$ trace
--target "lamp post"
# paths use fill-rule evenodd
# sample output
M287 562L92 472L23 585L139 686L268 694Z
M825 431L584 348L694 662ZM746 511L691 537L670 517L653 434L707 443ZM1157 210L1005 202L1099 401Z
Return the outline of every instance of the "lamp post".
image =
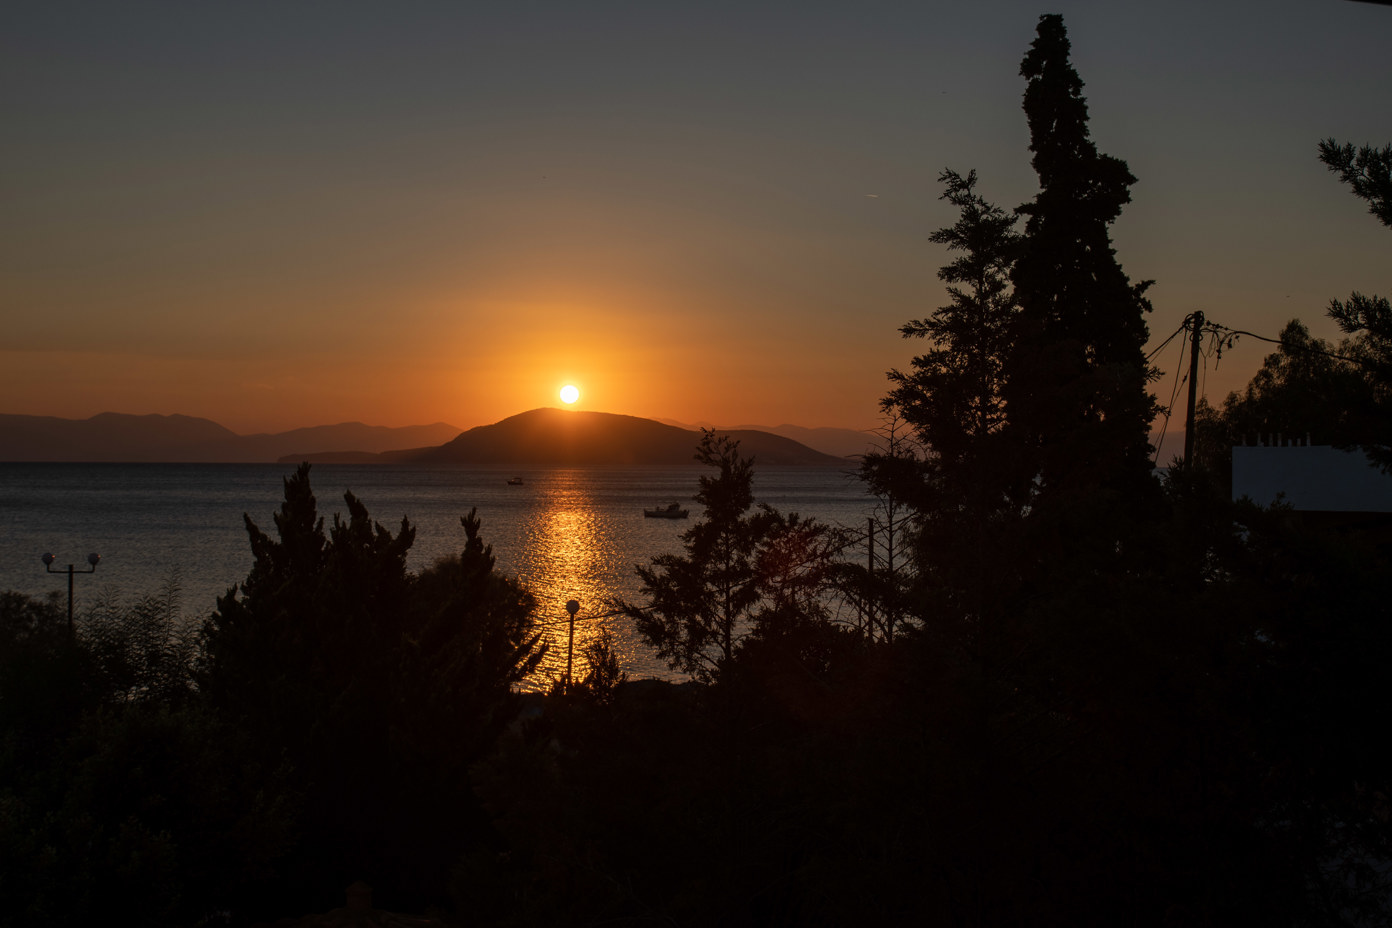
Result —
M567 655L566 692L570 693L572 680L573 650L574 627L575 617L580 607L578 601L574 599L569 599L566 604L566 609L569 614L569 626Z
M67 565L66 571L54 569L53 564L56 559L55 555L51 553L46 553L41 557L48 573L66 573L68 578L68 607L67 611L69 635L73 634L73 579L74 573L94 573L101 558L99 554L94 553L88 554L87 561L90 566L85 570L76 570L73 564Z

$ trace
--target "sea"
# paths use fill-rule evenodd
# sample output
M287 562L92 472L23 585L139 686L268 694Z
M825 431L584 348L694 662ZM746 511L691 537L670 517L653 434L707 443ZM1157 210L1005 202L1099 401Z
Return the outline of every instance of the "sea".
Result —
M543 688L564 672L569 644L577 657L586 642L606 628L612 633L623 669L633 678L681 679L653 655L624 619L604 606L612 596L642 603L635 566L663 553L681 553L680 535L701 513L692 499L704 468L698 465L500 471L355 464L312 466L309 479L327 526L336 514L346 518L345 491L362 501L373 518L395 533L405 518L417 529L407 568L417 571L462 549L465 538L459 519L476 507L500 570L528 587L538 599L537 619L551 645L547 659L526 689ZM56 592L66 607L68 565L74 565L74 613L101 596L129 602L175 586L185 621L200 622L216 608L216 599L246 577L253 561L243 516L271 535L291 464L180 464L0 463L0 588L38 596ZM847 467L755 468L755 500L863 534L876 502ZM646 519L641 510L674 502L690 508L689 520ZM580 603L572 639L565 603L573 599ZM101 555L95 571L87 574L89 552ZM55 556L50 573L42 558L47 552ZM845 557L864 559L852 546Z

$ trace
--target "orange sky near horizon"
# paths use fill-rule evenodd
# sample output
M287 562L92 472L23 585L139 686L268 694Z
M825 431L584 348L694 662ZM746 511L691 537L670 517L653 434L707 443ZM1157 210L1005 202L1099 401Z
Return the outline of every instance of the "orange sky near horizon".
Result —
M160 2L138 8L80 1L17 12L0 40L0 85L6 89L5 208L0 211L0 412L84 418L103 411L199 415L246 435L350 420L393 427L442 421L466 429L558 401L561 384L581 387L580 409L722 425L877 427L889 368L905 368L921 345L900 339L897 328L947 301L936 272L949 256L926 238L956 217L940 200L939 171L978 169L982 195L1009 209L1035 194L1018 71L1039 11L1020 0L982 7L901 2L636 5L604 0L583 8L545 0L529 11L427 5L303 7L258 2L210 8ZM1338 335L1323 313L1331 298L1392 291L1391 236L1315 158L1320 138L1386 145L1392 9L1350 2L1110 5L1061 2L1100 150L1126 160L1139 181L1112 237L1132 280L1153 279L1152 345L1159 345L1195 308L1227 326L1273 336L1296 316L1323 338ZM1243 386L1272 347L1249 339L1207 364L1202 387L1212 402ZM1167 348L1155 392L1167 403L1183 358Z

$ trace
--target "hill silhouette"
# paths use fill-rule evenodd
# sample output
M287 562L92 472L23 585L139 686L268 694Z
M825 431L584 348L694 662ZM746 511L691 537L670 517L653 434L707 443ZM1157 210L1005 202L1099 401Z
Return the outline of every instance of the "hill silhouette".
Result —
M135 415L105 412L83 420L23 415L0 415L0 461L22 462L211 463L272 463L282 457L338 449L380 453L395 449L433 446L460 433L457 427L442 423L400 428L369 426L355 422L305 428L271 434L239 435L211 420L181 415Z
M694 423L664 418L657 421L685 429L712 428L723 434L752 431L764 432L788 438L813 449L838 457L856 457L880 448L883 444L883 436L874 430L831 427L818 427L812 428L788 424L773 426L758 424L720 425L707 422Z
M497 423L471 429L440 447L424 451L411 459L416 463L480 467L690 464L701 433L643 418L608 413L541 408L507 418ZM754 457L761 465L844 465L846 460L816 451L790 439L760 431L736 430L720 432L740 441L742 454Z

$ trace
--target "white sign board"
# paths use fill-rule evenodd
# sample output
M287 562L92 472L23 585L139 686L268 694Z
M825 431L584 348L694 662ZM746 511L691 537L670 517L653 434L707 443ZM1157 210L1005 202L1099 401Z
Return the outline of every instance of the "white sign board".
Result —
M1392 478L1370 463L1361 451L1341 451L1332 447L1303 445L1286 447L1235 446L1232 450L1232 495L1234 500L1246 497L1263 506L1272 504L1280 494L1297 511L1392 512Z

